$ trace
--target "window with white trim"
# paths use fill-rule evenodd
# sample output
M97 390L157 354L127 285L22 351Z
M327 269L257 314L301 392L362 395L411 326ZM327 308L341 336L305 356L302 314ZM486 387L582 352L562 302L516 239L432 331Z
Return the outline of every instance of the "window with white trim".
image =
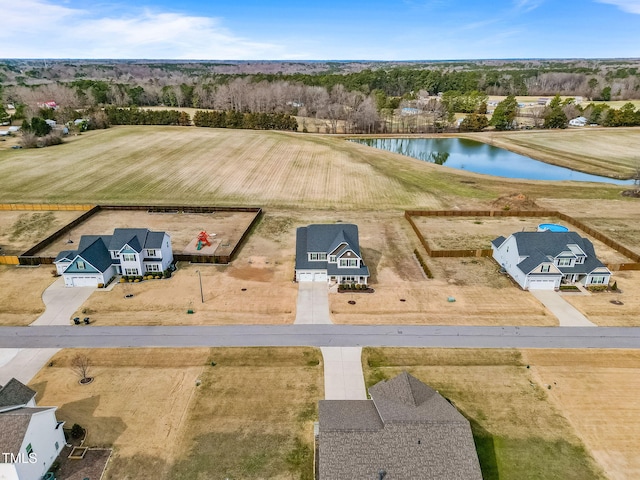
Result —
M550 265L542 265L541 267L541 271L542 273L546 273L550 271Z
M76 264L78 270L85 270L86 268L85 262L81 260L78 260Z
M154 249L148 249L147 251L147 255L150 257L155 257L156 255L156 250Z
M604 284L606 279L606 276L593 276L592 275L590 284Z
M122 254L122 261L131 262L135 262L136 260L136 255L134 254Z
M358 267L359 265L359 260L357 259L340 259L339 266L342 267Z
M571 264L571 258L559 258L558 261L557 265L560 266L570 266Z
M158 264L147 264L146 267L146 271L149 272L159 272L160 270L160 268Z
M312 261L326 261L327 257L327 254L325 253L309 253L309 260Z
M137 269L133 268L125 268L125 275L139 275L139 273Z
M584 258L586 257L577 257L575 261L576 264L584 264Z

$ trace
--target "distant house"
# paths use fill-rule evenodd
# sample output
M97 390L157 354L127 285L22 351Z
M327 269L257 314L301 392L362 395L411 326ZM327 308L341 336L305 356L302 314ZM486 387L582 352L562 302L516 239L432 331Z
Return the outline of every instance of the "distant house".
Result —
M419 110L416 108L409 107L405 107L401 109L401 115L415 115L419 114Z
M408 373L404 372L389 380L380 382L369 389L371 400L320 400L319 405L319 426L317 439L318 455L319 480L348 479L394 480L399 479L442 480L482 480L482 475L469 422L456 408L437 392Z
M39 103L38 106L39 108L44 109L52 109L54 110L58 108L58 106L56 102L54 101L46 101L48 102Z
M58 421L55 414L56 407L36 407L35 398L36 392L14 378L9 381L4 387L0 387L0 479L13 480L38 480L43 477L57 457L65 444L65 438L63 430L63 422Z
M569 121L569 125L572 126L579 127L583 127L587 125L588 121L588 119L582 116L579 116Z
M296 253L295 276L297 282L318 281L326 282L368 284L369 270L364 263L360 254L358 231L357 225L351 224L316 224L298 228L296 238Z
M130 276L141 276L150 273L159 273L167 269L173 261L170 236L164 232L156 232L145 229L121 228L114 230L113 235L82 235L77 250L69 250L60 252L54 261L58 274L63 275L66 286L95 286L108 283L111 278L119 274Z
M517 232L505 238L501 236L492 241L493 257L524 290L558 290L561 283L581 283L586 286L593 285L608 285L611 274L610 270L597 258L592 243L575 232L559 232L543 231L541 232Z
M539 97L537 103L538 105L545 106L550 104L551 100L550 98L543 97Z

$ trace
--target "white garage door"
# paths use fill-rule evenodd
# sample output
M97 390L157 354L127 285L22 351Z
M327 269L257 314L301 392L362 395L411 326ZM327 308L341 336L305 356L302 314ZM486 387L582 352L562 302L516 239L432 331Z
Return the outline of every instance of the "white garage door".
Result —
M299 273L298 276L298 281L301 282L309 282L314 280L314 274L312 273Z
M541 280L530 280L529 285L529 290L553 290L555 287L555 280L539 279Z
M319 282L327 282L327 274L325 273L315 273L314 277L314 281Z
M74 287L78 287L91 286L96 287L99 282L97 277L72 277L72 283Z

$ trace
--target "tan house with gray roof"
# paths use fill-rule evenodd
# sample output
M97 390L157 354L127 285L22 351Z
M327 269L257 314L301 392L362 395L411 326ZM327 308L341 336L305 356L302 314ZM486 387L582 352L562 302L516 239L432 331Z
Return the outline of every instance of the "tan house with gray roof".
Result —
M437 392L408 373L404 372L389 380L378 383L369 389L371 400L320 400L319 405L319 418L317 471L320 480L405 480L409 479L432 480L483 480L469 421L458 412L456 408Z

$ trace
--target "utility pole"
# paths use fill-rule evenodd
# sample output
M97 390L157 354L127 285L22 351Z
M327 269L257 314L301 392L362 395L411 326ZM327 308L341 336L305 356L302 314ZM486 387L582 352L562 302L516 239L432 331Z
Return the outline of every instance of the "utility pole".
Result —
M197 272L199 277L199 282L201 297L201 302L204 303L203 287L202 286L201 274L199 270L196 270L196 274Z

